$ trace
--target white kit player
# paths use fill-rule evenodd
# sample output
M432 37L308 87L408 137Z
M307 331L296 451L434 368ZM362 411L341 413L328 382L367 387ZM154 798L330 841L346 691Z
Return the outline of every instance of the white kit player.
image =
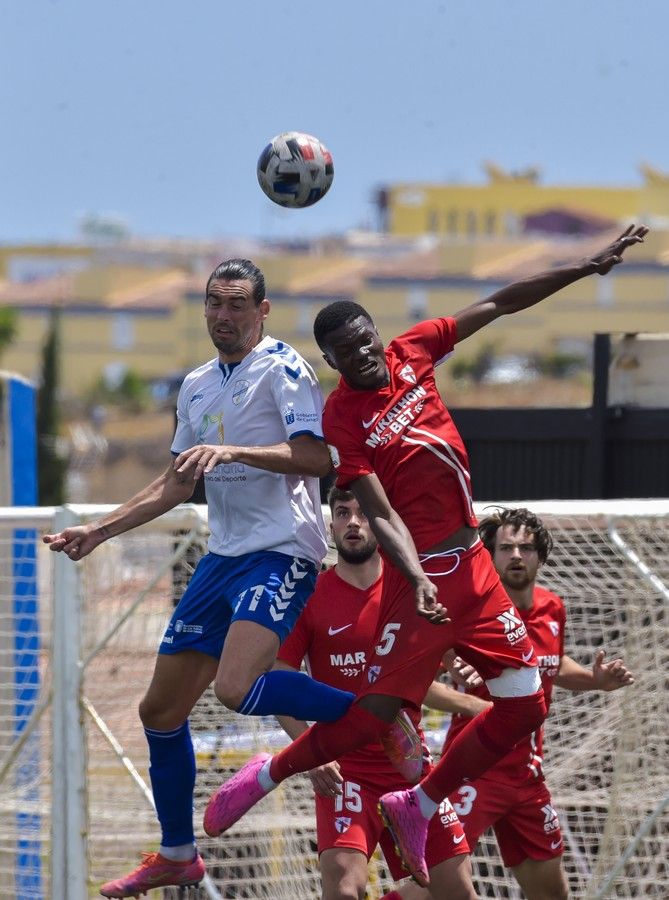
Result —
M270 309L262 273L250 260L234 259L221 263L208 280L204 313L217 356L186 376L178 398L177 427L171 450L175 458L163 474L122 506L97 521L43 537L52 550L65 552L71 560L80 560L106 540L149 521L190 498L197 478L204 476L211 534L208 553L201 561L162 638L153 677L139 710L149 746L151 781L163 838L158 853L149 854L133 873L101 886L106 897L128 897L161 886L197 884L204 877L205 865L194 844L193 797L196 769L188 722L192 708L213 679L218 700L239 713L258 715L281 713L311 720L339 718L347 709L354 694L315 683L304 674L270 671L281 642L287 636L313 589L320 564L327 548L317 479L331 469L321 427L322 394L311 368L290 346L262 333Z

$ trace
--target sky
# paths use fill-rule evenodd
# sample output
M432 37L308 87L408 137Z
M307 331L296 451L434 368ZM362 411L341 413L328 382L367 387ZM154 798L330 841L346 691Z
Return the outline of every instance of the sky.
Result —
M372 199L377 186L399 182L484 182L482 163L489 159L510 170L538 165L544 184L639 185L638 164L645 161L669 172L669 115L667 111L669 2L606 0L412 0L332 0L325 2L263 0L0 0L0 243L76 240L83 215L119 216L134 235L214 239L232 236L278 239L335 234L376 225ZM272 136L288 129L311 132L327 145L334 156L335 180L326 198L307 210L282 210L263 195L254 174L258 155Z

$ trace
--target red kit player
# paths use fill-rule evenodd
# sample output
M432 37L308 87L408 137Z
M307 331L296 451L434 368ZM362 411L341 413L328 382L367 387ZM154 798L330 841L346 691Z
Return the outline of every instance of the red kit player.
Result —
M340 300L319 311L313 331L326 361L343 376L326 403L322 425L337 469L337 485L353 490L389 563L384 578L382 605L373 656L367 668L367 683L341 720L316 725L262 767L251 761L213 796L207 811L209 833L221 833L278 783L296 772L307 771L377 739L402 706L419 707L446 651L452 648L484 677L493 705L462 728L436 767L415 788L383 795L379 805L407 868L421 885L429 883L424 854L429 821L442 799L489 768L542 724L546 710L537 661L524 624L519 619L478 536L473 509L469 465L463 442L437 390L434 371L457 344L501 316L524 310L589 274L607 274L630 246L643 240L648 228L628 228L617 240L590 258L519 281L451 316L421 322L384 348L370 315L356 303Z
M494 830L504 864L511 869L527 900L567 900L568 887L561 861L563 844L559 821L543 773L543 729L538 729L482 776L459 788L450 798L463 823L469 844L474 848L482 834L491 826ZM481 522L479 532L499 575L534 646L539 665L546 704L550 705L554 685L574 691L612 691L634 683L634 678L619 658L605 663L603 650L597 651L592 669L586 669L564 653L566 610L559 596L535 584L538 571L550 554L553 540L541 520L528 509L502 509ZM474 671L468 693L484 702L491 700L488 692ZM446 749L467 723L468 717L455 715L446 739ZM402 900L421 900L430 894L414 887L407 887L398 892ZM450 711L452 706L447 695L443 704L429 704Z
M290 636L282 644L274 667L298 670L303 660L314 679L341 689L355 691L362 682L373 643L382 595L383 565L374 536L352 493L333 487L328 498L332 516L331 534L338 552L338 565L319 575L315 589ZM318 849L323 898L363 897L367 888L369 858L380 843L392 876L398 881L406 876L394 851L392 839L378 813L378 800L385 791L412 786L400 777L379 744L362 747L309 773L315 790ZM454 900L475 900L468 846L462 828L448 800L430 821L426 857L430 878L430 897ZM309 728L306 723L287 717L277 717L290 737L294 739ZM479 700L453 690L447 695L464 710L478 709ZM429 752L424 748L425 772L428 768ZM413 722L418 725L417 710Z

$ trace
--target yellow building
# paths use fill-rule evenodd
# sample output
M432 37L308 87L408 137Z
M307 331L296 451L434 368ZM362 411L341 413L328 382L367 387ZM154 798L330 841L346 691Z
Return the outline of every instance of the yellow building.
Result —
M512 236L527 231L527 219L533 215L563 212L570 212L586 219L593 218L613 224L623 221L669 222L669 176L648 165L640 166L643 182L639 187L556 186L539 183L539 170L531 169L511 174L489 162L485 167L488 177L487 184L441 184L413 183L395 184L383 191L381 202L386 230L392 235L415 236L431 234L466 238Z
M104 374L111 379L129 369L150 380L186 370L215 355L205 326L203 305L206 277L220 259L230 255L210 246L193 245L180 255L135 245L130 250L120 245L107 253L90 247L0 248L0 306L11 306L18 312L18 335L0 361L1 366L38 381L42 350L53 307L61 308L61 382L64 396L83 398ZM541 235L504 235L492 238L432 235L409 238L393 235L351 235L337 242L317 243L299 252L261 245L247 252L266 274L268 295L273 302L267 332L292 344L315 366L327 389L334 383L334 373L324 365L311 333L314 316L327 301L344 298L356 300L370 311L386 341L419 319L452 313L488 295L509 282L596 251L616 235L617 226L604 233L576 238ZM589 277L523 314L500 319L458 348L458 357L471 357L485 344L493 343L497 354L561 351L587 352L594 332L669 332L669 228L655 226L642 245L635 247L624 263L605 278Z

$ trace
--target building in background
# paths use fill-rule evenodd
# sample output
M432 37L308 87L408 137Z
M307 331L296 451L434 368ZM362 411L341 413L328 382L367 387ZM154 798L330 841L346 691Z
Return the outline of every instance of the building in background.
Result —
M509 282L598 249L626 223L645 221L653 227L645 243L607 278L584 279L520 317L502 318L468 342L462 353L478 355L492 340L498 358L534 353L590 354L592 332L669 332L669 176L643 166L644 182L637 188L557 187L540 184L537 170L509 174L489 164L487 185L393 185L379 193L379 212L387 229L372 233L350 233L337 238L285 243L227 239L226 243L136 239L120 234L103 240L94 235L80 245L0 247L0 304L18 310L18 335L3 356L2 365L32 379L38 378L40 355L53 306L62 309L62 384L65 397L85 398L102 378L113 386L128 370L147 380L167 379L212 356L203 316L203 289L207 275L221 259L235 255L250 256L264 270L273 307L268 330L292 343L317 369L328 389L334 375L323 363L312 338L311 323L320 306L335 299L354 299L369 309L386 340L421 318L455 312Z

